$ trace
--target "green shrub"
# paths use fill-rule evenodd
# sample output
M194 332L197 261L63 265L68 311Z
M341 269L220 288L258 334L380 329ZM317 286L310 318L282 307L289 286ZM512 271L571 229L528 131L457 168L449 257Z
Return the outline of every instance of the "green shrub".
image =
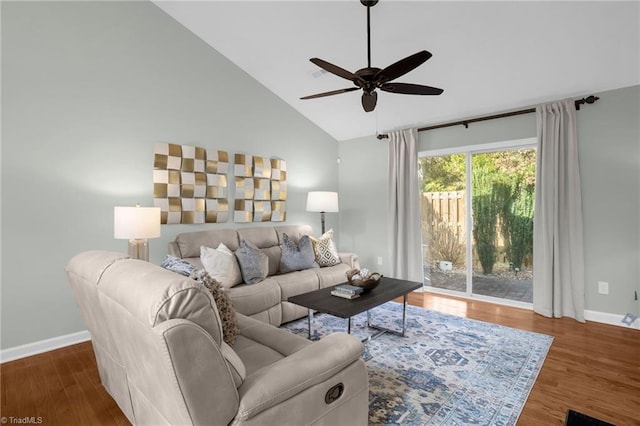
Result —
M534 202L534 184L524 185L519 183L510 188L511 190L508 199L500 216L502 224L502 233L505 243L505 250L507 259L514 268L522 269L522 267L525 257L533 251L533 224Z
M473 234L476 252L484 274L491 274L496 260L496 246L498 213L502 208L503 201L501 200L503 193L499 190L497 185L493 181L492 174L482 167L473 168L472 188Z

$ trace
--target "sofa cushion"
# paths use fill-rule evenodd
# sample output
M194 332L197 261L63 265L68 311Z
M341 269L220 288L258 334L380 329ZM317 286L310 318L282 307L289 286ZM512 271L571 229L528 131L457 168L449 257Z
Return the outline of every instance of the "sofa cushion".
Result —
M332 266L309 270L316 273L319 280L319 284L320 288L324 288L329 286L347 282L346 273L351 270L350 266L344 263L340 263L340 264Z
M201 283L209 290L215 301L219 316L221 320L224 342L230 345L234 343L239 331L236 313L229 298L221 286L220 282L213 277L205 269L198 269L189 277Z
M321 267L332 266L339 264L341 261L334 242L333 241L333 229L326 232L318 239L311 237L316 261Z
M319 289L319 281L318 274L315 272L320 270L319 268L307 269L309 270L291 272L286 274L280 274L269 278L275 280L281 288L281 300L286 301L289 297Z
M255 284L264 280L267 276L269 272L269 259L263 252L252 243L242 239L240 243L240 248L234 253L237 259L239 264L243 279L246 284Z
M241 284L230 289L227 292L236 311L247 316L251 316L268 310L280 304L281 298L281 290L276 281L272 278L268 278L263 281L254 285Z
M164 268L182 275L186 276L190 276L194 272L195 268L192 264L180 258L174 257L176 256L166 255L162 262L160 266Z
M307 235L301 237L297 244L289 238L287 234L283 234L283 242L281 246L282 252L280 263L279 272L284 273L309 269L317 266L315 260L315 256L311 240Z
M313 343L302 337L242 315L238 315L238 321L241 332L236 342L232 347L242 361L246 368L247 375L252 374L261 368L292 354Z
M213 247L217 247L221 243L227 246L230 250L234 251L239 248L239 239L237 231L233 229L218 229L214 230L199 231L177 234L175 242L179 249L181 258L200 257L200 246Z
M205 270L225 288L230 288L242 282L242 276L238 262L232 251L221 242L216 249L204 246L201 247L200 259Z

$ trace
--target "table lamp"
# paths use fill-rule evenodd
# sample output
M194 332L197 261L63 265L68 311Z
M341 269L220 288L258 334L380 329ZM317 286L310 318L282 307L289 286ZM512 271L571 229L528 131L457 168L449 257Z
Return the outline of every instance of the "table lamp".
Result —
M114 238L119 239L128 239L128 254L133 258L148 261L149 257L148 238L155 238L160 237L161 223L161 209L158 207L141 207L138 205L135 207L114 207Z
M312 191L308 193L306 210L310 212L321 212L321 224L322 234L325 234L325 212L339 212L338 197L338 192L318 191Z

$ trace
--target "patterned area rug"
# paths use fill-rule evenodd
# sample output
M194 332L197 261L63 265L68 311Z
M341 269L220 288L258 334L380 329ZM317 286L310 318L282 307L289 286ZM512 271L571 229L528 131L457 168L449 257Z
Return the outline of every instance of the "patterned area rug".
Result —
M367 342L364 354L369 376L370 397L369 424L439 425L515 425L554 338L549 336L454 316L407 305L407 332L405 337L386 333ZM401 326L402 304L390 302L372 310L372 324L399 330ZM346 320L326 314L315 314L315 334L319 337L338 331L346 331ZM362 339L376 332L366 326L366 313L352 318L352 334ZM288 330L307 337L307 318L283 325Z

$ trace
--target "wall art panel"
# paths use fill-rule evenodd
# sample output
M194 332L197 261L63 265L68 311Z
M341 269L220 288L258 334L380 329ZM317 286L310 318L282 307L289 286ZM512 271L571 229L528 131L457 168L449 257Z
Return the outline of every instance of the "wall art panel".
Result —
M227 151L209 150L202 147L161 142L155 144L153 180L154 205L161 208L161 220L163 224L171 224L184 223L193 224L223 222L228 221L227 180L227 175L229 163Z
M284 221L286 217L287 186L286 179L286 161L281 159L269 158L244 154L234 154L234 179L235 185L234 222L247 222ZM253 202L248 203L249 199Z

